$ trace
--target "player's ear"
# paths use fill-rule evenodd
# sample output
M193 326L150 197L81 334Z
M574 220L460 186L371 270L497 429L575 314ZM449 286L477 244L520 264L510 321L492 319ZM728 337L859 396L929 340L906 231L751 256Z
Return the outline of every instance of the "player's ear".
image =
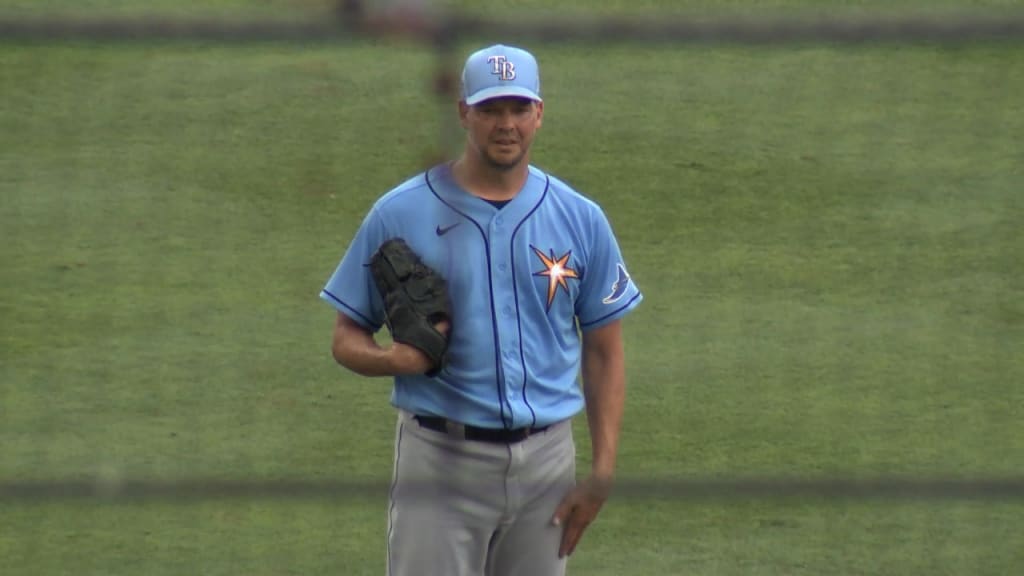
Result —
M542 124L544 108L544 101L538 101L533 104L536 108L537 118L537 127L539 128Z
M458 103L458 111L460 122L463 128L468 128L468 115L470 110L470 106L466 104L464 100L460 100Z

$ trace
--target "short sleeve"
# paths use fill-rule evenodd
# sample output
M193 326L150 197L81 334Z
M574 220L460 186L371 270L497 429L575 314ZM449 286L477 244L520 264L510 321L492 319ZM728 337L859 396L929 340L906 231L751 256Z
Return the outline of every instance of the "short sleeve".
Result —
M384 324L383 305L368 266L369 260L386 238L386 230L376 209L372 209L366 216L336 269L320 293L322 299L363 326L375 332Z
M642 295L629 273L608 219L600 209L595 209L591 230L590 247L576 308L580 328L584 330L601 326L624 316L636 307L642 300Z

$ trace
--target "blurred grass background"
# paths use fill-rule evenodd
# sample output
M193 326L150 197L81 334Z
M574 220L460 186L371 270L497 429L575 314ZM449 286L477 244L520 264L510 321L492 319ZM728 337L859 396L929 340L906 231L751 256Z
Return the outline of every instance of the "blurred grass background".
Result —
M547 113L533 161L600 202L608 213L646 302L626 322L630 389L619 472L628 477L897 475L956 477L1020 474L1024 464L1022 255L1023 45L1009 43L968 46L581 46L552 43L533 47L542 64ZM340 46L0 42L0 480L89 478L347 479L388 482L394 421L386 382L360 379L334 365L328 349L334 313L316 297L373 199L426 165L444 121L431 90L435 63L429 50L403 42L364 42ZM1024 528L1018 503L793 501L671 502L624 498L611 501L569 565L572 574L1014 574L1024 569L1024 556L1012 537ZM0 502L0 574L381 574L384 562L385 501L341 499L316 501L102 502ZM1022 2L647 2L566 2L560 9L652 15L684 11L874 11L1020 8ZM325 2L4 1L0 13L293 15L330 8ZM544 1L509 0L484 7L464 0L449 6L513 17L550 9ZM582 418L576 424L583 470L588 451Z

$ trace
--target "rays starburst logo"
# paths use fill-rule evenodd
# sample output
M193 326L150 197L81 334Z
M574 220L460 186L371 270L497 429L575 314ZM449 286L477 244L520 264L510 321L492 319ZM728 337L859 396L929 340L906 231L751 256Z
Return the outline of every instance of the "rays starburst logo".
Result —
M568 263L571 257L571 250L556 258L552 249L547 254L533 246L530 247L545 267L532 275L548 278L547 297L547 306L549 310L560 286L568 295L569 291L567 279L580 279L577 271L569 267Z

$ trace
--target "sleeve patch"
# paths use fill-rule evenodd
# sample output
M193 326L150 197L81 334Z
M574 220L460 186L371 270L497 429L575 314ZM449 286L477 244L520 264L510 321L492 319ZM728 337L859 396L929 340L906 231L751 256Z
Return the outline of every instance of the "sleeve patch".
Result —
M610 289L611 291L607 296L603 298L602 303L607 304L613 304L622 298L625 294L630 283L630 277L621 261L617 266L617 278L612 284Z

